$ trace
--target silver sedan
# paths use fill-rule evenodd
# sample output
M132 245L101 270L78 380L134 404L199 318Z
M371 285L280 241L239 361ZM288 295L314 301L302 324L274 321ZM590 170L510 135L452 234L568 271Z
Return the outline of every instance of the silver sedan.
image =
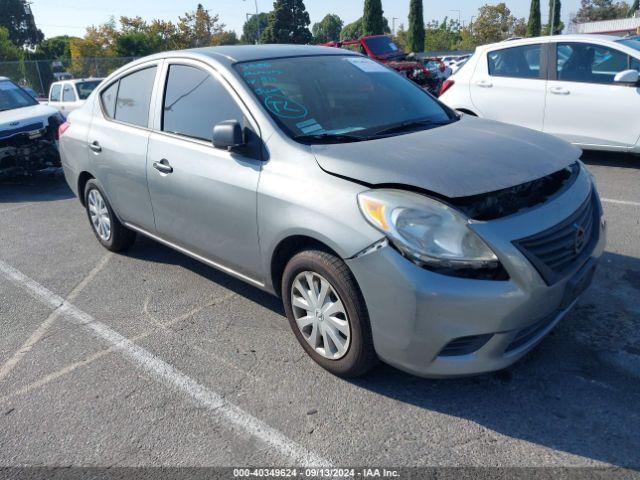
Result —
M84 206L98 242L114 252L130 248L140 233L282 298L291 327L302 347L319 365L338 375L349 377L366 373L379 359L414 374L431 377L474 374L507 367L533 348L566 314L589 285L605 243L605 226L598 194L577 148L541 133L457 114L392 70L356 53L330 48L294 46L238 46L163 53L133 62L110 75L61 128L61 149L66 179Z

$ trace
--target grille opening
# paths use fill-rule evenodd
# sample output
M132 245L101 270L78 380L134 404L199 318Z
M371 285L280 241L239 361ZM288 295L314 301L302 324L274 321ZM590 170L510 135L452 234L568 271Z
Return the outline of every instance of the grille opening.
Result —
M591 192L587 199L577 211L563 222L547 230L532 236L514 242L515 246L523 253L549 285L554 284L568 272L584 263L591 254L599 238L599 208L595 192Z
M509 345L505 351L505 353L509 353L529 343L540 335L556 318L558 312L555 313L544 319L524 329L520 330L516 336Z
M545 177L513 187L486 194L458 198L449 200L450 203L462 211L470 218L481 221L492 220L512 215L524 209L534 207L545 202L550 198L561 193L573 184L580 170L578 161L566 168Z
M438 356L441 357L452 357L472 354L484 346L493 336L493 334L488 334L484 335L478 335L458 338L448 343L441 351Z

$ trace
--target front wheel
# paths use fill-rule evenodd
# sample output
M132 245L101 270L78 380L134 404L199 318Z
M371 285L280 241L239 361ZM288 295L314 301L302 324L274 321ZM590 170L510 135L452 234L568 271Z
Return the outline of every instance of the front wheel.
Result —
M283 301L290 325L301 346L314 361L333 374L343 377L354 377L364 374L377 363L377 356L374 350L367 309L363 297L351 272L342 260L329 253L315 250L308 250L297 254L289 262L284 271L282 286Z
M85 190L85 204L88 217L95 235L99 242L110 251L117 252L128 249L135 241L135 232L124 227L114 214L113 210L96 180L89 180L86 185Z

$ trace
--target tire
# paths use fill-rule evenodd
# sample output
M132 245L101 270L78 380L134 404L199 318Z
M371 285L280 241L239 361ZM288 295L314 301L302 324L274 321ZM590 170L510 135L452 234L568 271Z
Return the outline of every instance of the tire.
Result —
M316 250L306 250L295 255L285 267L282 283L282 294L284 306L291 328L302 347L315 362L333 374L345 378L351 378L363 375L379 363L374 349L368 313L363 297L352 273L342 260L327 252ZM320 300L323 280L329 285L325 298ZM320 293L310 305L301 290L304 290L309 296ZM316 347L312 346L314 329L316 329ZM309 288L309 277L314 286ZM298 324L309 324L302 328ZM336 346L343 342L341 349Z
M103 247L113 252L118 252L123 251L131 247L135 241L136 233L123 226L118 219L99 184L95 179L91 179L86 183L84 194L87 215L94 234ZM106 227L107 223L108 219L108 233ZM97 211L97 216L93 213Z

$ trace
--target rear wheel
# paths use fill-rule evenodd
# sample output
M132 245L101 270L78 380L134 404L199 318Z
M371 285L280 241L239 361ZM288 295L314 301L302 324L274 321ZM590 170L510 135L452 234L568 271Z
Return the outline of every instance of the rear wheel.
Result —
M101 244L110 251L117 252L128 249L135 241L135 233L121 224L115 215L107 199L96 180L93 179L88 181L85 187L85 202L87 214L94 233Z
M374 350L367 309L354 277L344 262L330 253L314 250L308 250L295 255L289 262L284 271L282 287L283 301L290 325L302 347L316 363L332 373L342 377L354 377L364 374L377 363L377 357Z

